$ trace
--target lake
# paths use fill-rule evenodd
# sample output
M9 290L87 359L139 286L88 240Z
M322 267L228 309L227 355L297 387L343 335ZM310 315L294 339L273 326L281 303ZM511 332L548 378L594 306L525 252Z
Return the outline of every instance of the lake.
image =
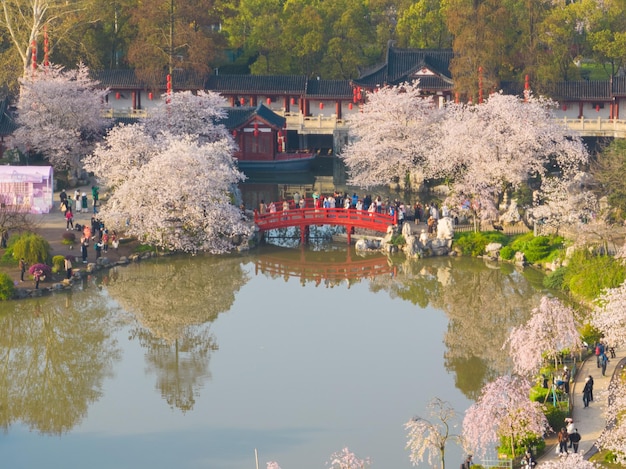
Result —
M111 468L255 469L255 448L261 469L270 461L277 461L283 469L324 469L332 453L347 447L361 458L370 457L374 468L410 469L404 424L414 416L428 417L427 403L436 396L450 403L459 413L459 421L484 384L509 370L510 363L500 348L510 328L526 320L542 294L542 273L473 259L449 257L413 260L376 254L363 257L341 244L301 249L266 246L247 254L223 256L168 257L112 269L86 279L70 293L0 304L1 412L4 433L0 439L3 467ZM447 465L458 466L464 453L452 444L447 451Z

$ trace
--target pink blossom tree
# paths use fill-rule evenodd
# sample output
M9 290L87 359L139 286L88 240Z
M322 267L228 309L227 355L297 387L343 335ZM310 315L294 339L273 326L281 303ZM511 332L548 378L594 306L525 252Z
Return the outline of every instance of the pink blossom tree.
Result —
M441 114L432 101L422 96L417 82L381 88L375 93L370 93L360 113L355 114L349 121L351 142L346 147L341 154L350 175L349 183L366 188L377 185L388 184L398 180L404 180L409 173L419 170L424 171L429 176L428 162L429 154L436 150L436 141L438 118Z
M535 437L539 438L550 428L543 411L543 406L537 402L531 402L529 398L530 384L527 379L516 376L505 375L484 386L480 397L466 412L463 422L463 430L462 435L466 449L482 456L495 447L501 437L509 441L511 453L514 454L517 443L525 439Z
M539 370L545 357L555 360L555 367L559 356L563 349L579 349L582 344L576 325L573 309L563 304L560 300L543 296L538 308L533 309L531 317L527 323L512 329L503 347L509 346L511 356L514 362L515 371L523 375L527 375L535 373Z
M369 458L361 459L359 458L345 446L341 451L336 452L331 455L331 460L326 464L332 469L363 469L371 464Z
M622 346L626 344L626 281L617 288L606 289L595 301L595 305L590 320L591 325L595 327L604 335L604 339L613 346Z
M155 136L165 130L174 135L182 135L186 134L200 136L200 142L215 142L221 140L233 140L230 134L221 121L227 117L228 102L220 94L210 91L199 90L196 94L189 91L176 92L163 97L158 106L152 110L147 118L142 119L146 130L149 134Z
M624 417L624 409L626 409L626 384L622 379L618 379L611 382L608 389L609 396L607 409L606 413L608 425L598 439L597 443L601 449L611 451L615 457L615 464L626 465L626 420Z
M269 461L271 462L267 462L267 464L266 469L281 469L278 463L274 461Z
M442 469L445 469L445 448L449 439L460 440L458 435L451 434L451 427L455 426L456 413L452 407L446 402L438 398L434 398L429 404L431 420L428 420L421 417L414 417L405 424L405 429L408 430L408 441L406 447L410 452L410 457L411 463L415 466L419 465L424 459L427 452L429 466L434 467L437 459L439 460Z
M233 187L244 178L234 165L230 140L201 144L198 139L190 136L181 137L164 134L158 138L148 161L128 171L126 177L115 189L100 211L100 217L110 229L119 229L145 243L176 251L208 251L214 253L222 253L234 248L233 239L237 236L250 234L250 228L243 223L240 211L231 201ZM104 166L89 165L98 178L105 177L106 170ZM107 140L111 154L120 153L117 141ZM107 152L102 151L99 163L108 163Z
M43 154L57 170L75 169L80 167L81 158L92 151L94 143L101 138L107 121L104 117L106 89L102 89L98 82L90 78L88 68L81 64L74 70L67 70L57 65L42 66L20 80L21 89L17 107L18 111L17 122L19 126L14 134L16 146L30 149Z

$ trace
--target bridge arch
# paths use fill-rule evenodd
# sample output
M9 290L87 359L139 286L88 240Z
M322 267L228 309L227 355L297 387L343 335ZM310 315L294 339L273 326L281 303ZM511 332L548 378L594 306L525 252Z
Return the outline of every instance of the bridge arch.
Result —
M260 214L255 210L254 215L254 221L259 230L263 232L270 230L291 227L300 227L301 242L306 242L310 225L322 225L345 226L349 244L351 240L352 228L363 228L378 232L385 233L389 226L397 225L397 216L363 210L336 208L299 208L287 210L281 210L271 213Z

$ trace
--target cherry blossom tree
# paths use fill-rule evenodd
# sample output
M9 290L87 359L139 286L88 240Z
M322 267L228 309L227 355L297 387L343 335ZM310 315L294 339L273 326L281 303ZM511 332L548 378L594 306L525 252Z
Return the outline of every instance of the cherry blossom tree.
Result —
M233 248L234 237L250 234L250 228L242 222L241 212L231 201L233 187L245 177L235 168L230 141L222 141L206 144L199 143L197 137L163 134L155 145L158 150L146 163L129 171L125 180L118 185L100 212L100 217L110 229L122 230L130 236L135 236L145 243L176 251L208 251L214 253L223 253ZM101 160L107 162L107 152L101 152ZM99 172L95 174L99 179L103 174ZM114 149L116 143L108 142ZM111 153L120 153L115 148ZM88 166L92 169L104 170Z
M513 455L517 443L521 440L533 437L540 437L550 428L543 411L543 407L539 402L530 402L529 395L531 385L527 379L516 376L505 375L484 386L480 397L466 412L463 422L463 439L467 449L479 455L484 455L498 443L499 437L506 438L510 443L511 451Z
M531 317L527 323L512 329L508 338L503 347L509 346L514 363L515 371L523 375L531 374L537 372L541 366L545 356L555 360L555 367L561 351L567 348L578 349L582 344L576 325L573 309L563 304L560 300L543 296L538 308L533 309Z
M608 392L609 394L608 405L606 413L608 424L606 428L597 440L597 443L601 449L611 451L615 457L615 463L623 466L626 465L626 420L624 417L624 409L626 409L626 384L621 378L613 381L609 384Z
M196 94L189 91L176 92L169 95L163 95L159 105L151 112L149 117L143 119L146 131L151 135L156 135L165 130L174 135L181 135L185 134L201 136L203 141L210 142L227 139L233 139L227 129L219 122L227 117L226 110L229 104L222 96L215 92L199 90Z
M349 120L351 141L341 154L350 175L349 183L366 188L405 179L409 173L418 170L428 172L428 162L429 154L436 150L436 140L439 111L431 100L423 97L420 92L419 82L407 83L396 86L380 88L376 93L370 93L361 113L357 113Z
M605 290L595 301L595 305L591 317L590 323L602 333L606 341L616 347L623 346L626 342L626 282L618 287Z
M529 218L551 227L556 231L565 226L573 226L582 230L590 227L594 217L598 212L599 206L596 196L585 187L586 173L577 172L567 178L559 177L545 177L538 192L539 204L528 211Z
M94 151L84 159L84 168L98 176L99 183L113 192L126 181L131 173L140 169L160 152L160 140L149 135L145 129L145 124L135 124L127 125L121 124L110 129L104 140L96 145Z
M424 459L426 453L428 453L428 462L429 466L434 467L436 459L439 459L442 469L445 469L445 448L448 440L453 439L458 440L459 436L450 433L451 425L455 426L456 413L452 407L447 403L438 398L434 398L429 404L430 412L432 419L437 421L435 423L421 417L414 417L405 424L405 429L408 430L408 441L406 447L410 452L410 458L411 462L414 466L418 466Z
M592 462L585 459L583 454L579 453L570 453L566 457L542 462L540 466L541 469L591 469L598 468L601 467Z
M274 461L269 461L271 462L267 462L267 466L266 469L281 469L278 463Z
M101 88L98 82L90 78L88 68L81 64L74 70L68 70L56 65L43 66L20 80L21 88L19 100L17 105L18 113L17 122L19 126L14 135L16 144L41 153L57 170L74 169L79 167L81 158L93 149L93 144L101 137L107 122L103 115L105 108L104 99L109 90Z
M371 464L369 458L361 459L359 458L345 446L341 451L336 452L331 455L331 460L326 464L332 469L363 469Z

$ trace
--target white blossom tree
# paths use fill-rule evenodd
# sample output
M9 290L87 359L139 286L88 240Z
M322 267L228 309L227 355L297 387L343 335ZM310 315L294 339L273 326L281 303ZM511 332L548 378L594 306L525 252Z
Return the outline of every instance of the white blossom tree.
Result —
M242 222L240 210L232 203L232 188L245 177L234 166L230 141L200 144L197 137L163 134L155 144L157 151L147 162L128 171L126 178L116 187L108 201L102 206L99 216L110 229L119 229L145 243L176 251L208 251L214 253L222 253L234 248L233 236L248 235L251 229ZM93 170L98 169L97 177L106 172L105 165L98 168L89 166ZM113 142L108 142L114 155L120 153ZM102 161L107 162L107 151L102 151L99 156Z
M518 441L532 437L541 437L550 427L544 414L542 404L529 400L530 383L527 379L516 376L505 375L484 386L480 397L466 412L463 422L463 439L466 449L480 455L484 455L496 446L501 436L510 442L511 451L513 454Z
M371 464L369 458L361 459L359 458L352 452L346 446L340 451L336 452L331 455L331 460L326 464L332 469L363 469Z
M527 323L512 329L503 347L509 346L514 365L515 371L520 374L525 375L533 374L539 370L545 357L555 360L556 367L559 354L565 349L579 349L582 344L576 325L573 309L563 304L560 300L543 296L538 308L533 309L531 317Z
M529 218L551 227L556 231L565 226L572 226L584 231L593 222L594 216L598 213L599 205L596 196L589 190L585 188L586 173L576 172L567 178L561 177L545 177L542 182L540 191L538 191L539 201L538 205L529 210Z
M592 312L590 323L602 333L606 341L612 345L618 347L626 345L626 282L618 287L605 290L595 301L595 305Z
M601 449L611 451L615 457L615 463L623 466L626 465L626 420L624 417L624 409L626 409L626 383L621 379L611 381L608 390L609 396L606 414L608 425L597 440L597 443Z
M461 104L448 104L439 149L432 154L432 167L440 169L439 177L451 179L452 183L452 193L456 198L472 200L477 207L492 207L493 202L498 200L504 190L515 189L531 178L543 178L550 171L558 170L562 177L569 179L571 174L587 161L588 153L580 138L572 134L566 127L556 123L552 111L555 103L545 98L529 96L525 101L511 95L499 93L493 94L481 105Z
M97 177L99 182L103 187L107 187L110 191L114 191L126 181L133 172L139 170L160 152L161 141L147 133L143 124L135 124L127 125L121 124L110 129L103 141L96 144L94 151L84 159L84 168L98 176Z
M451 433L451 426L455 426L456 413L452 407L446 402L438 398L434 398L429 404L431 420L420 417L414 417L405 424L405 428L408 432L408 439L406 447L410 452L410 458L411 462L414 466L418 466L424 459L427 452L428 454L428 465L434 468L436 460L439 460L442 469L445 469L445 449L448 439L459 440L459 436Z
M68 70L56 65L42 66L33 73L21 79L21 90L17 106L18 112L17 122L19 126L14 135L17 145L43 154L57 170L75 169L79 167L81 158L92 150L95 142L101 138L107 122L103 116L105 108L104 99L109 90L101 88L98 82L90 78L88 68L81 64L74 70Z
M376 93L369 93L367 102L363 106L362 112L357 113L349 119L351 141L342 152L341 156L346 164L350 176L349 183L366 188L404 179L410 172L420 169L428 173L428 162L429 154L436 150L437 120L440 112L431 100L421 96L418 82L410 84L406 83L397 86L380 88Z
M174 135L188 134L202 137L202 141L213 142L232 138L227 129L219 122L227 117L228 102L219 94L211 91L200 90L195 94L190 91L175 92L170 95L163 95L160 104L150 112L150 116L142 120L148 133L155 136L165 130Z

